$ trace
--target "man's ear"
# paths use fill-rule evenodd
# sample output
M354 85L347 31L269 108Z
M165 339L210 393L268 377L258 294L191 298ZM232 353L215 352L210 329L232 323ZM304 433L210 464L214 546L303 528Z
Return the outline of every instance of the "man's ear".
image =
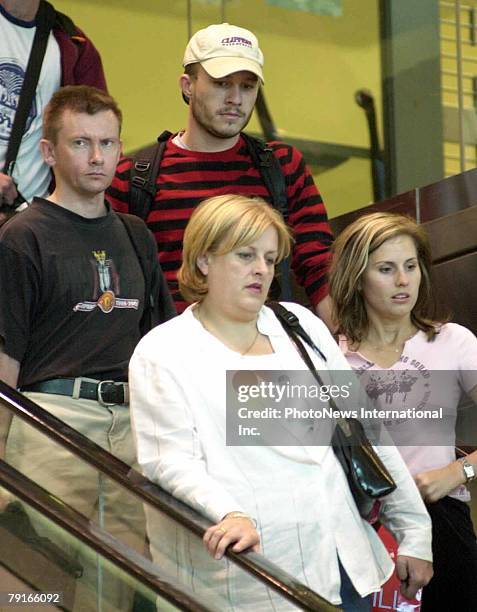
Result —
M198 257L197 260L196 264L199 270L201 271L204 276L207 276L208 272L209 264L209 255L207 254L203 254Z
M56 157L54 149L54 146L52 142L46 139L42 138L39 143L40 149L41 154L46 164L52 167L56 164Z
M179 80L179 83L181 90L183 98L189 100L191 96L192 81L191 77L187 74L182 74Z

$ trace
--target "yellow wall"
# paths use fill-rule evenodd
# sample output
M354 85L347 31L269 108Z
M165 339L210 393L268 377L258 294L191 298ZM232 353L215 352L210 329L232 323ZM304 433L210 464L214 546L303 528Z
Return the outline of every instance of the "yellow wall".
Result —
M372 91L380 109L381 103L377 0L343 0L343 18L333 18L268 6L264 0L230 0L226 7L227 21L251 29L258 37L265 56L266 97L277 125L285 134L335 143L368 147L368 137L364 114L354 101L354 91L365 86ZM188 37L187 0L53 0L56 8L70 15L94 41L102 55L110 90L120 103L125 116L124 145L126 151L150 142L164 129L176 130L184 126L187 109L180 97L177 83L181 70L181 60ZM325 200L330 217L364 205L371 201L370 165L368 160L353 159L338 167L315 177ZM193 0L192 21L193 31L220 20L220 4ZM257 121L253 118L249 129L258 131Z

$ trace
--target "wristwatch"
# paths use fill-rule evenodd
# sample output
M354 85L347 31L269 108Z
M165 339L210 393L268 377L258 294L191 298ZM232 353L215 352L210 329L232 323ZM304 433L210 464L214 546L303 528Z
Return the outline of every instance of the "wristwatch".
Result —
M465 477L466 477L466 483L474 480L477 476L474 468L470 463L465 457L461 458L457 460L462 464Z

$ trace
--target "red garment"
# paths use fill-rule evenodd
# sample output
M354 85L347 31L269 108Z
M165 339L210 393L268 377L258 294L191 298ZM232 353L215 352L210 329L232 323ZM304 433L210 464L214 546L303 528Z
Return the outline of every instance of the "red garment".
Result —
M236 145L227 151L210 153L186 150L178 147L172 141L173 136L167 143L157 182L158 188L155 201L146 220L149 229L154 233L158 246L159 259L178 311L182 312L187 304L179 293L176 278L181 262L183 234L187 223L195 207L203 200L212 196L234 193L250 196L261 196L270 202L270 196L250 158L245 142L241 137ZM297 280L306 290L311 302L316 306L328 293L326 273L332 236L323 202L300 152L295 148L280 142L271 142L270 146L281 165L286 180L289 209L289 222L294 234L295 241L292 264ZM113 208L121 212L129 212L129 173L132 159L124 158L119 162L115 178L107 193Z
M101 59L99 53L92 43L78 27L76 35L72 37L63 30L58 28L54 28L53 33L59 45L61 58L61 85L88 85L97 87L107 92L107 87Z

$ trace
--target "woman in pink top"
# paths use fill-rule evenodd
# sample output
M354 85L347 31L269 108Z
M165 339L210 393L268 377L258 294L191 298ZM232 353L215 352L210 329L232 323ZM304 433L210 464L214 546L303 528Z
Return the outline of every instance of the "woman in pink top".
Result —
M390 213L374 213L360 218L345 229L336 240L330 274L330 294L333 300L341 347L351 366L360 373L363 382L408 466L431 515L433 526L434 577L424 589L421 610L456 610L467 612L477 610L477 543L467 503L470 497L465 485L477 474L477 451L460 460L456 460L455 447L456 408L462 394L467 392L477 404L477 339L469 330L459 325L435 320L430 281L431 258L428 241L423 228L410 218Z

